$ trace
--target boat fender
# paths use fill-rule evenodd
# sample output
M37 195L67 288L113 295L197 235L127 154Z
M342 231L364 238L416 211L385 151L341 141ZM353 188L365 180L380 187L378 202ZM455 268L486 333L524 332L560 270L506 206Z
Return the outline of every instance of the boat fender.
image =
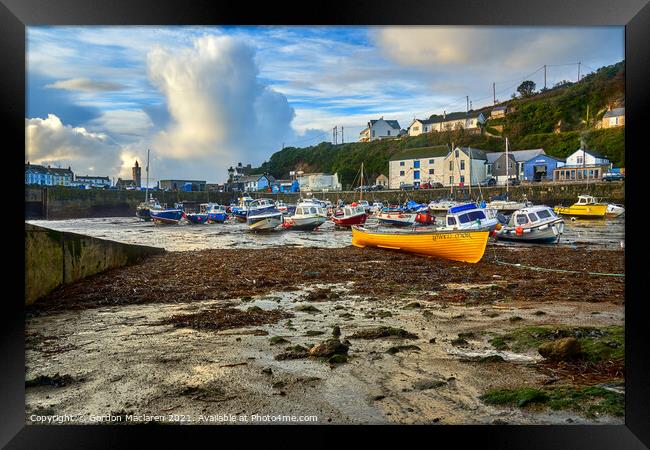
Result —
M516 234L520 236L523 234L523 228L520 226L518 226L515 230Z
M531 229L524 229L523 232L525 233L529 233L533 230Z
M538 227L538 230L543 230L548 228L548 224L544 224L546 225L542 225Z
M497 223L495 227L496 230L501 230L502 226L500 223Z

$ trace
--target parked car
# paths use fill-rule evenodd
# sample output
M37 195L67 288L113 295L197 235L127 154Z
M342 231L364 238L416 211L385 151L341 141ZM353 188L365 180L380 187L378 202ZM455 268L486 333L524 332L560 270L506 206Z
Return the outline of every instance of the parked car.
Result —
M495 178L493 177L488 177L479 183L480 186L492 186L496 185L497 182Z
M383 190L385 186L378 184L376 185L371 186L370 190L375 191Z
M362 191L360 190L366 191L371 190L370 188L372 187L368 186L362 185L364 186L359 186L354 189L356 191Z
M420 185L420 189L429 189L440 188L444 187L442 183L438 182L427 182Z
M617 172L608 172L602 175L604 176L601 178L605 181L618 181L623 180L625 179L625 175L623 173Z
M516 178L512 178L507 180L507 184L510 186L517 186L521 184L520 180Z
M412 184L402 184L400 187L401 190L412 190L416 189L414 185Z

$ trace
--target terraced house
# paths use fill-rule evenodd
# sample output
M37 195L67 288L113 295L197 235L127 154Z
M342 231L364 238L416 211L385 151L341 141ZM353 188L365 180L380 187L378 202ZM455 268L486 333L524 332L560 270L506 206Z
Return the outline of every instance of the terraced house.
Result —
M444 180L443 184L446 186L467 186L471 181L471 185L476 185L486 178L486 172L487 152L480 149L465 147L456 147L453 151L448 153L444 160Z
M25 165L25 184L35 184L49 186L70 186L74 179L74 175L70 166L66 169L62 168L53 168L49 166L33 165L28 162Z
M397 153L390 158L389 163L389 189L398 189L405 184L412 184L416 186L426 182L433 183L437 182L444 183L444 161L449 152L448 146L435 146L430 147L407 149Z

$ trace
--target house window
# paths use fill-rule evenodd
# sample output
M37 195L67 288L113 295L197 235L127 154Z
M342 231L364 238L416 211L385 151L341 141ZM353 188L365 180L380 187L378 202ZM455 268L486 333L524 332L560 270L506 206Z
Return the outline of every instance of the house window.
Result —
M452 171L453 171L453 161L450 161L449 164L449 170Z
M434 160L433 159L429 159L429 164L434 164Z
M387 136L390 136L390 130L387 130Z
M458 158L459 156L459 150L456 150L455 153L455 157Z
M420 168L420 162L419 160L415 160L414 163L413 167L416 168Z
M465 170L465 162L466 161L462 160L460 162L460 169L461 171Z
M400 176L404 176L405 172L403 170L401 171L400 172Z
M465 179L464 175L461 175L460 178L460 182L463 183L464 183Z
M577 164L583 164L583 158L582 156L578 156L577 159Z
M400 166L404 166L405 164L405 162L404 161L400 161Z
M420 171L418 170L413 172L414 174L414 179L418 180L419 178L420 180Z
M375 137L375 130L372 130L372 137Z
M599 171L597 168L594 173L595 177L598 178L599 176Z
M489 175L491 175L492 171L492 166L491 164L487 164L486 167L488 176Z
M450 185L453 184L453 176L450 176L449 179L449 183Z
M434 169L429 169L429 174L432 175L434 174Z
M426 126L425 125L424 130L425 133L428 132L428 127Z

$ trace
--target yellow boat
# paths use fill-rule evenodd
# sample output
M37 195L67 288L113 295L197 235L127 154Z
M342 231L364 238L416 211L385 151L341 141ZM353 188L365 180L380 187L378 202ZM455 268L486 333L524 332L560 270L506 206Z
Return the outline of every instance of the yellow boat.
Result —
M379 233L369 231L363 227L352 226L352 245L362 248L366 246L398 250L423 255L464 262L473 263L479 262L485 251L490 231L435 231L383 232Z
M580 195L578 198L578 202L569 207L555 206L554 211L556 213L569 216L573 216L581 218L604 218L607 210L607 204L598 203L595 197L587 195Z

